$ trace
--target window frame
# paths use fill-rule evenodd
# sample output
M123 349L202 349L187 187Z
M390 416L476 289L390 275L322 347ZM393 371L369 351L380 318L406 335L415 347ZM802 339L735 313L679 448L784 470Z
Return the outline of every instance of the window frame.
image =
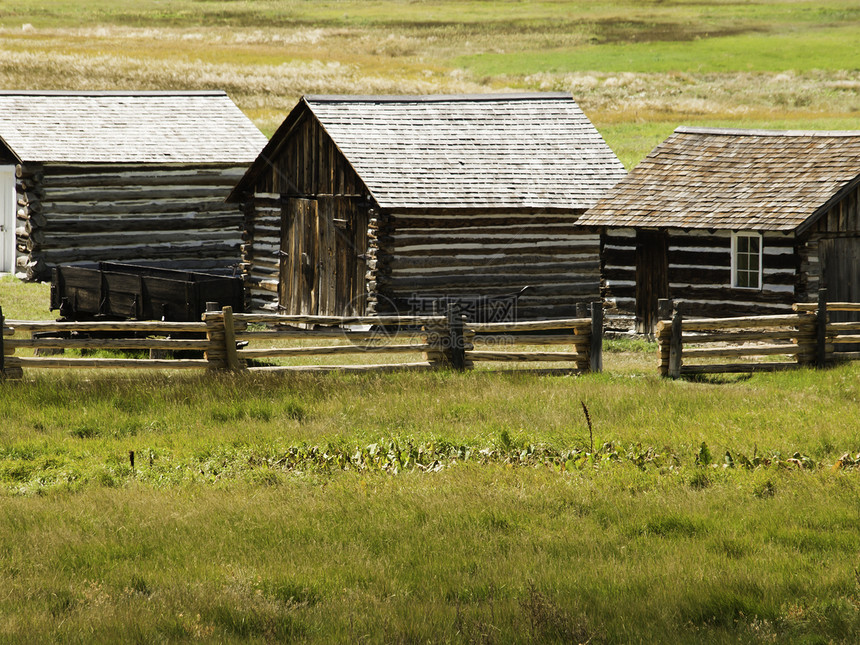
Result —
M731 287L735 289L739 289L761 291L763 288L763 237L761 233L750 231L733 231L731 239ZM756 239L758 242L758 265L757 270L758 282L757 286L741 286L738 282L738 243L741 238ZM747 251L748 256L752 255ZM751 271L749 268L745 271Z

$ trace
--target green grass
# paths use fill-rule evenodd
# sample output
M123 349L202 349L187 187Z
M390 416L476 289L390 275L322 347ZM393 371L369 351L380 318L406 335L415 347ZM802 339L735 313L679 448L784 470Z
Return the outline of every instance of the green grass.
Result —
M850 456L860 452L860 372L856 363L827 370L671 382L658 379L654 344L620 339L607 342L603 374L569 378L483 372L385 375L191 376L181 373L28 372L24 380L0 385L0 642L328 642L853 643L860 640L860 478ZM59 89L224 89L269 134L302 93L474 92L509 89L570 91L629 168L680 124L789 129L859 129L860 102L857 46L859 11L855 1L666 2L252 1L144 0L134 3L23 0L0 7L0 87ZM49 319L47 286L0 279L0 305L8 318ZM590 436L581 404L586 403L594 428Z
M588 45L570 49L528 52L486 53L455 59L455 64L464 67L481 76L518 75L522 76L544 72L555 73L577 72L700 73L813 71L818 70L860 70L860 50L856 45L860 37L860 27L855 24L783 34L751 34L697 39L693 41L673 41Z
M816 642L854 642L860 634L856 569L860 535L857 471L832 468L844 451L857 452L859 368L848 366L824 372L767 375L723 384L672 382L624 373L568 378L481 374L249 377L46 375L0 386L3 449L0 455L0 574L4 641L203 640L340 642L359 637L375 642L449 641L536 642ZM579 401L587 402L600 449L589 458L589 437ZM650 354L649 348L616 343L611 354ZM410 445L425 456L393 466L392 449L406 457Z

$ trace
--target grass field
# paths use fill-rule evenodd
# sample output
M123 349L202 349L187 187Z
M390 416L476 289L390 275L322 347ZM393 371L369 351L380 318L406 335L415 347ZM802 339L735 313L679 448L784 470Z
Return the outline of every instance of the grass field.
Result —
M860 478L860 366L674 383L657 378L655 347L645 342L608 341L604 374L563 378L484 372L386 375L190 376L185 374L29 373L23 381L0 383L0 642L200 641L207 642L366 642L851 643L860 638ZM47 286L0 280L0 302L9 318L46 318Z
M28 373L23 381L0 384L0 643L163 642L586 643L858 643L860 629L860 366L673 383L656 377L656 349L646 342L606 342L605 373L573 378L479 372L387 375L191 376L184 374ZM502 2L310 0L208 1L19 0L0 6L0 87L59 89L224 89L269 135L302 93L399 93L552 90L572 93L629 168L680 123L733 127L860 129L860 9L854 0ZM49 319L47 287L0 278L0 305L8 318Z

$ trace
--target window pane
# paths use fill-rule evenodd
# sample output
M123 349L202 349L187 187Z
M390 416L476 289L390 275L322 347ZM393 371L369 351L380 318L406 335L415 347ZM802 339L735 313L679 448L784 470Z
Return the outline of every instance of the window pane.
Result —
M762 241L759 235L736 235L734 239L734 248L735 252L734 261L735 268L734 283L736 287L761 289L760 281L761 275L760 268Z

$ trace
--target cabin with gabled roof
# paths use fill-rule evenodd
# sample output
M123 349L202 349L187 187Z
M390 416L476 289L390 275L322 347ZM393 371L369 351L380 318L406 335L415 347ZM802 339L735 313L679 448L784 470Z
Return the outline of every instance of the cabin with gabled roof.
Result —
M239 267L242 214L234 205L224 203L227 195L266 142L266 138L222 91L172 92L124 91L0 91L0 270L31 280L50 279L52 266L117 261L168 268L228 272Z
M608 322L646 334L653 333L657 319L657 302L661 297L684 301L684 315L713 317L786 313L795 302L816 301L818 288L827 288L830 301L860 301L860 132L739 130L680 127L653 151L579 221L601 232L601 288Z
M342 315L396 312L422 313L440 300L516 307L507 313L522 318L569 316L578 304L598 297L599 278L598 235L578 228L577 219L626 173L622 165L569 94L541 93L456 96L305 96L298 103L229 197L243 204L246 220L244 264L251 308L294 314Z

